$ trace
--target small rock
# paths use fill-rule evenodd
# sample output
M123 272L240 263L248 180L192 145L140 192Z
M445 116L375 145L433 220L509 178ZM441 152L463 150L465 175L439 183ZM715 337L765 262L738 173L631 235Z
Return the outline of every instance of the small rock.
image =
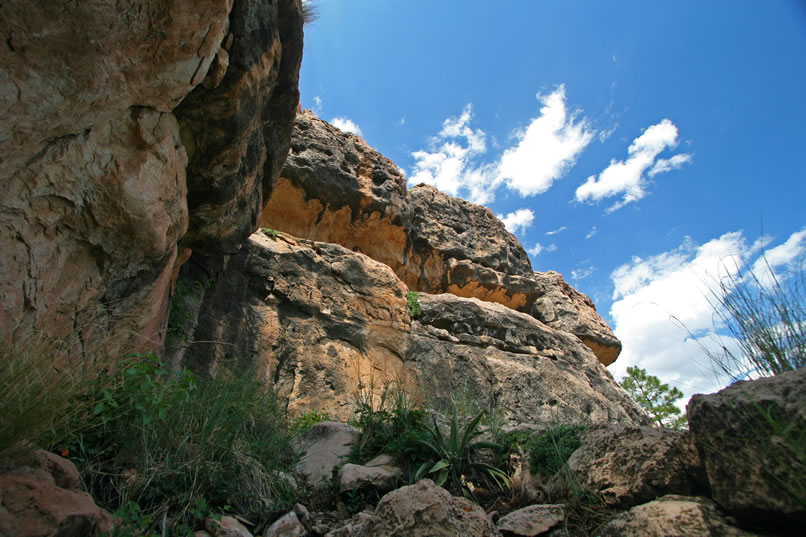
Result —
M264 533L264 537L303 537L307 534L305 527L302 525L295 512L292 511L287 513L271 525Z
M365 466L348 463L343 466L338 474L340 494L352 490L370 488L385 492L391 490L399 477L402 476L402 470L393 466Z
M294 512L302 525L304 526L307 531L312 531L314 522L312 517L306 507L301 504L296 503L293 508Z
M209 518L205 519L205 528L216 537L254 537L243 524L233 517L229 516L224 516L219 520Z
M498 520L497 526L504 536L533 537L543 534L560 523L565 519L565 514L564 505L533 505L510 513Z

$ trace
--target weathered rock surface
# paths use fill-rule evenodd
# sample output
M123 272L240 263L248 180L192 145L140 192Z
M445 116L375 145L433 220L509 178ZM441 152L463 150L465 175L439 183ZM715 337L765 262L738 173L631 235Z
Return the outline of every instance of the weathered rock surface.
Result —
M498 406L511 422L550 422L557 419L575 422L645 423L645 414L617 385L589 349L571 334L554 330L530 316L498 304L449 295L420 295L421 316L412 323L404 296L406 288L388 266L334 244L311 242L280 235L276 240L257 232L237 255L229 257L219 276L212 275L202 303L200 320L190 339L205 342L188 346L186 365L213 373L217 364L234 357L260 365L294 413L309 410L324 410L338 419L348 419L354 410L354 393L371 388L380 389L385 381L400 381L410 392L428 397L432 403L449 405L451 395L467 394L481 404ZM189 271L190 277L207 278L202 272Z
M302 454L296 468L297 472L305 477L307 484L314 488L328 488L335 469L345 464L350 453L352 446L357 443L360 436L360 431L344 423L336 422L320 422L305 431L296 438L296 443Z
M79 489L79 473L73 463L54 454L40 450L30 453L22 454L0 461L0 536L32 537L85 535L89 536L111 531L114 523L112 516L96 505L90 495Z
M600 493L608 504L624 508L631 507L668 494L691 496L706 493L708 487L704 468L700 456L687 432L665 431L650 427L600 425L592 427L582 433L580 447L573 453L567 463L578 484L592 491Z
M235 518L230 516L223 516L219 519L215 519L211 518L205 519L205 528L216 537L253 537L250 531L239 521Z
M435 485L432 481L425 479L413 485L400 488L384 496L378 504L373 514L362 516L342 528L329 532L327 537L424 537L431 536L454 537L500 537L500 534L493 525L482 508L464 498L454 497L444 489Z
M382 455L362 465L348 463L341 467L338 476L340 494L351 490L371 489L383 492L389 492L403 475L402 470L393 464L393 459L389 456Z
M687 408L691 434L704 459L713 499L727 511L749 527L802 529L806 524L806 498L803 487L806 468L803 445L806 428L806 368L764 379L738 382L713 395L694 395Z
M255 229L259 210L278 174L288 145L298 94L296 84L302 45L300 6L298 0L239 0L233 9L233 0L51 3L3 2L0 29L7 40L0 53L0 268L0 332L25 334L33 327L59 337L89 326L106 340L132 348L158 349L162 344L172 278L190 254L189 246L230 251ZM179 121L172 113L184 98ZM206 94L192 90L203 82ZM216 189L223 177L228 187ZM193 121L201 113L205 122Z
M497 523L497 527L504 537L535 537L545 533L565 520L565 510L563 505L533 505L512 512L500 518Z
M595 535L602 537L665 537L669 536L682 537L752 537L757 535L732 526L716 509L711 501L704 498L669 495L648 503L637 506L604 525Z
M264 533L264 537L304 537L307 532L295 513L292 511L283 516L272 524Z
M332 243L358 250L390 267L410 289L435 294L448 292L458 296L493 302L530 314L554 328L573 333L592 349L602 363L606 365L616 360L622 345L597 313L590 299L574 290L556 273L533 273L526 253L517 240L488 209L444 194L427 185L420 185L407 192L405 179L392 162L373 150L360 138L340 131L308 112L297 117L291 151L277 186L261 216L261 226L283 231L298 237Z

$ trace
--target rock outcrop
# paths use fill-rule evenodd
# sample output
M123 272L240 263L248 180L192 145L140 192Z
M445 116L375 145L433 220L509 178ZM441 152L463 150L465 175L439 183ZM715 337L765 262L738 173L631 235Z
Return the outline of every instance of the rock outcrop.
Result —
M237 358L249 364L258 364L293 413L321 409L342 420L353 414L356 393L368 389L380 389L386 381L395 381L436 406L450 406L451 396L467 394L480 404L499 407L510 422L582 422L647 423L645 413L619 388L588 347L571 334L552 329L531 316L495 303L447 294L418 296L422 314L412 321L405 299L406 287L388 266L338 245L257 232L237 254L228 258L217 273L202 272L212 264L194 265L202 256L193 256L186 276L202 282L201 316L187 348L185 363L193 368L213 373L218 364Z
M79 489L79 472L73 463L54 454L41 450L0 459L0 535L19 537L40 537L53 535L66 536L78 535L87 536L98 535L112 530L114 521L110 514L96 505L90 495Z
M278 175L288 147L295 106L298 101L297 79L302 49L302 24L299 0L179 0L171 2L151 1L136 3L85 2L66 4L4 1L0 29L7 41L0 51L0 269L0 333L38 329L57 337L74 333L89 324L106 341L137 348L160 349L163 339L172 279L193 248L231 251L256 228L258 214Z
M580 486L599 494L610 505L626 508L650 501L658 497L670 494L694 496L709 492L704 468L699 454L687 432L661 430L651 427L617 426L602 425L590 428L581 434L581 444L568 461L569 468Z
M803 487L806 474L806 455L803 450L806 437L806 368L769 378L738 382L715 394L693 396L687 407L691 435L702 455L715 502L747 526L769 529L802 529L806 523L806 492Z
M405 179L393 163L372 149L360 138L340 131L307 112L297 117L290 154L277 185L261 217L261 226L286 232L297 237L338 244L359 251L391 267L409 289L435 294L445 293L497 303L531 315L552 327L573 333L591 348L605 366L617 359L621 345L598 314L589 298L574 290L556 273L533 272L526 253L518 241L488 209L444 194L429 186L421 185L407 191Z

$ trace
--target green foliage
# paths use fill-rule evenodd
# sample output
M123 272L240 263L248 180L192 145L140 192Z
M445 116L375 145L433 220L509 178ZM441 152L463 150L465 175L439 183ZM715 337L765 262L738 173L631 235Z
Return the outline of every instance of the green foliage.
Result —
M279 474L291 467L293 460L290 431L273 392L265 387L252 371L232 372L224 370L214 379L197 379L189 372L168 372L153 355L130 356L92 396L94 425L70 442L70 451L75 454L87 487L97 501L111 511L135 501L145 517L168 511L174 529L193 523L192 509L202 500L208 501L214 510L231 504L238 512L259 522L291 505L294 499L291 484Z
M731 341L720 342L717 352L707 345L700 345L717 367L735 380L752 376L773 376L780 373L797 369L806 365L806 272L804 266L805 259L801 258L790 271L782 271L778 276L767 263L762 267L738 267L724 278L710 283L710 301L715 313L715 333L728 332Z
M406 293L406 299L411 318L415 319L422 314L422 310L419 301L419 292L411 291Z
M586 428L581 425L560 425L532 438L528 443L529 462L531 471L536 474L553 475L565 467L568 459L580 444L578 433Z
M657 426L678 430L688 425L686 415L681 415L681 410L673 403L683 397L683 393L675 387L670 388L668 384L662 383L657 377L647 374L647 371L636 366L626 368L628 375L622 379L620 384L635 401L649 413Z
M306 412L295 418L292 427L294 434L298 434L310 428L317 423L331 420L331 416L325 411L316 411L314 410Z
M177 280L173 297L171 299L171 305L167 327L167 346L173 346L178 344L185 340L187 336L186 330L188 326L194 319L195 315L193 307L202 297L204 292L205 286L202 282L181 278Z
M261 231L266 235L273 240L276 240L280 233L276 230L271 228L261 228Z
M362 431L361 441L353 447L350 460L357 463L364 462L382 453L401 458L412 449L414 442L425 434L424 423L426 411L416 408L415 399L398 383L386 383L377 395L373 385L360 390L356 395L356 417L350 422Z
M415 475L415 481L430 476L438 486L443 486L454 493L461 490L464 495L473 491L466 485L469 479L480 479L499 488L508 487L508 476L500 469L476 459L476 454L480 449L502 450L503 446L494 442L474 440L482 434L478 427L480 421L485 411L483 410L460 427L457 412L452 415L450 426L450 431L447 437L442 434L432 414L433 427L425 426L429 436L428 440L417 440L416 444L428 454L428 459L420 465Z
M165 528L166 532L162 532L162 523L167 524L167 516L161 521L154 520L152 516L143 512L137 503L130 501L118 508L112 515L119 521L111 533L103 533L104 537L194 537L193 528L202 526L205 518L220 520L222 513L211 510L205 499L201 498L196 501L195 505L189 508L187 519L171 528Z

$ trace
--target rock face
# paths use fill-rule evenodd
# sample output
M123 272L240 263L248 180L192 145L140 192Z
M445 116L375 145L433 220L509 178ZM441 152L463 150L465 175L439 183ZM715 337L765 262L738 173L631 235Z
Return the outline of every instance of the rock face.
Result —
M315 488L326 488L329 484L334 470L345 463L353 445L358 442L361 433L356 429L344 423L336 422L321 422L316 424L296 438L296 442L303 455L297 464L296 471L305 478L308 486Z
M0 268L0 332L37 328L58 336L76 332L89 322L107 339L138 348L155 349L161 347L172 278L190 253L187 247L230 249L254 230L260 208L278 174L287 147L298 93L296 83L302 48L300 4L294 0L215 0L131 3L83 2L68 5L14 1L3 3L0 30L8 39L0 51ZM236 214L229 221L220 214ZM227 188L216 188L225 179Z
M384 496L378 504L372 515L360 517L357 521L327 534L328 537L422 537L430 536L461 537L473 536L484 537L499 537L500 535L488 518L482 508L463 498L453 497L444 489L435 485L432 481L425 479L413 485L403 487Z
M621 344L597 313L590 299L569 287L558 273L533 273L526 251L490 210L444 194L429 186L420 185L407 192L405 179L393 163L373 150L360 138L340 131L307 112L297 117L291 151L276 188L261 216L261 226L283 231L301 238L341 244L349 249L355 249L389 266L410 289L435 294L448 292L457 296L495 302L531 315L555 328L573 333L592 349L603 364L613 363L620 351Z
M806 369L802 369L770 378L739 382L713 395L694 395L687 408L690 429L695 443L702 454L715 501L727 511L749 527L802 529L806 523L806 499L803 480L806 475L806 462L803 445L806 428Z
M665 536L686 537L752 537L757 534L747 532L733 526L716 510L712 502L703 498L668 495L648 503L635 507L604 525L595 535L602 537L656 537Z
M347 419L353 414L356 392L381 388L385 381L397 381L432 404L449 406L451 395L467 394L481 404L498 406L511 422L549 422L553 419L582 422L646 423L646 415L616 384L590 350L573 335L552 329L530 316L498 304L448 295L419 295L422 314L412 322L406 303L405 286L388 266L338 245L295 239L282 234L274 238L260 231L205 284L199 322L190 339L215 343L198 343L188 346L185 363L195 369L214 373L217 364L235 357L260 366L294 413L310 410L324 410L336 418ZM189 270L189 277L202 278L212 274ZM194 269L195 256L188 268Z
M20 537L43 537L53 535L99 535L112 530L114 521L111 515L96 505L89 494L80 490L78 470L72 462L42 450L0 460L0 535Z
M651 427L617 426L602 425L590 428L582 434L580 447L570 457L568 464L579 485L600 494L608 504L624 508L631 507L667 494L676 494L690 496L706 493L708 488L704 468L699 454L687 432L657 430Z
M545 533L565 520L565 511L563 505L533 505L510 513L502 517L497 523L497 527L504 537L534 537Z

